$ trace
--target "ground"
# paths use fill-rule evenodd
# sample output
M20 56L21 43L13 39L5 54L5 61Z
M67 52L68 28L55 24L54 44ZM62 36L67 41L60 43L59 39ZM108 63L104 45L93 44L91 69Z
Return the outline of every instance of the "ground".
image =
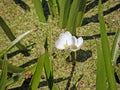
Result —
M48 34L51 28L53 32L53 52L54 52L52 64L54 64L53 65L55 84L59 89L60 90L95 90L96 84L96 63L97 59L96 50L96 45L95 38L99 43L100 39L100 33L99 29L98 14L97 16L98 11L97 0L92 0L87 4L86 11L82 26L77 28L77 36L82 36L84 40L84 43L80 50L77 53L77 60L75 65L71 65L73 64L68 60L69 52L70 51L61 51L57 50L54 46L55 40L57 40L60 33L65 31L59 28L59 26L58 17L51 21L51 17L48 24L43 24L45 23L40 23L36 14L32 0L22 0L24 1L18 0L1 0L0 3L0 14L16 37L25 32L25 31L32 30L37 28L37 31L29 35L24 39L20 42L31 49L31 51L29 51L30 55L29 56L25 56L17 51L18 49L16 47L9 51L8 56L10 64L11 63L12 63L17 66L24 66L22 65L31 61L31 62L33 62L26 65L31 65L31 64L36 62L36 60L39 56L41 51L44 44L45 38L47 34L49 38ZM120 21L120 7L119 0L104 0L103 3L104 7L103 7L106 26L108 34L110 45L111 46L114 38L115 32L119 29ZM1 27L0 30L0 50L1 50L7 46L10 42L10 41L5 34L2 29ZM18 90L19 88L22 84L23 80L14 84L7 88L10 90ZM40 90L47 90L47 87L45 83L45 79L43 78L40 85ZM17 89L12 89L12 88L16 88ZM44 78L44 73L43 76Z

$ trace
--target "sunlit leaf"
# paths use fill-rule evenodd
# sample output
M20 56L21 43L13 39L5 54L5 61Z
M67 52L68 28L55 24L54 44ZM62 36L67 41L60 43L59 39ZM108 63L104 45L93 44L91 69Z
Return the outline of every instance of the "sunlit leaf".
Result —
M111 54L112 58L111 56L113 64L116 65L116 62L119 55L118 53L119 49L118 43L120 42L120 31L119 29L116 33L114 41L112 47Z
M4 49L1 51L0 52L0 57L1 57L5 54L13 47L22 39L31 32L33 31L28 31L24 33L18 37L13 41Z
M2 18L0 15L0 25L4 31L5 33L11 41L15 40L16 38L13 34L8 26ZM19 42L15 45L22 51L26 51L27 50L25 46L24 46L20 43Z
M66 27L69 15L70 8L71 6L72 0L61 0L60 3L60 19L59 24L60 22L60 28L65 28Z
M38 60L35 72L31 80L30 86L30 90L37 90L40 80L41 75L44 67L44 62L46 58L47 56L48 58L48 52L47 52L41 56L40 57Z
M32 73L34 73L36 68L36 64L32 65L33 66L26 68L28 69L24 69L24 70L13 77L11 77L11 78L7 80L6 86L8 86L12 84L17 82L18 81L19 81L24 78L26 72L29 71Z
M98 12L99 16L99 21L100 25L101 37L102 50L104 59L106 72L108 83L109 89L112 90L117 90L116 85L114 74L114 71L112 66L111 57L109 45L106 31L105 23L103 15L102 6L101 2L103 1L99 0L99 14Z
M76 35L76 20L79 9L80 1L82 0L73 0L70 10L69 16L66 28L67 28L68 32L69 31L74 35Z
M5 87L6 89L7 76L7 60L3 60L2 65L2 73L0 79L0 90L6 90Z
M96 90L106 90L107 88L107 84L106 79L107 79L106 75L105 66L103 55L101 48L98 44L99 43L96 44L97 48L97 67L96 80Z
M86 0L81 0L79 8L79 11L77 15L76 24L77 28L79 26L81 26L83 19L84 14L86 6Z
M8 72L13 73L19 73L23 71L24 69L20 67L18 67L7 62ZM0 59L0 69L2 69L2 68L3 64L2 66L3 61L4 60Z
M41 0L33 0L34 6L36 10L36 12L39 18L40 22L46 22L46 20L43 9Z

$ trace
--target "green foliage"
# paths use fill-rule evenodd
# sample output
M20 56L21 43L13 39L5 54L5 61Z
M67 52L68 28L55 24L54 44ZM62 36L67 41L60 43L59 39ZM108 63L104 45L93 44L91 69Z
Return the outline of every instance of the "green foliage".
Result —
M34 73L36 68L36 64L32 65L33 66L26 68L28 69L25 69L21 72L16 75L17 76L11 77L11 78L7 80L6 86L8 86L18 81L19 81L24 78L25 73L28 71L32 72L33 73Z
M96 90L106 90L107 89L107 85L106 80L107 79L106 74L105 65L103 55L101 48L102 47L97 44L99 43L96 44L97 48L97 67L96 80Z
M0 90L6 90L6 86L7 78L7 60L3 60L2 65L2 73L0 79Z
M37 90L40 80L41 75L44 67L44 63L47 58L48 60L48 52L47 52L41 56L40 57L38 60L37 64L34 75L33 76L31 80L30 86L30 90Z
M16 38L13 34L8 26L2 18L0 15L0 25L4 31L5 33L11 41L15 40ZM24 46L19 42L15 45L22 51L26 51L27 50L25 46Z
M66 27L69 15L70 8L71 6L72 0L61 0L60 5L60 19L59 24L60 22L60 28L65 28Z
M79 10L80 0L74 0L72 3L70 11L68 20L67 25L68 26L66 26L68 31L69 31L74 35L76 35L76 18Z
M119 29L116 33L114 41L112 46L111 53L112 58L111 59L114 65L116 65L117 58L119 57L119 48L118 44L120 41L120 31Z
M18 67L7 62L8 72L13 73L19 73L23 71L24 69L20 67ZM2 64L4 60L3 61L0 57L0 69L2 69L3 64Z
M2 57L4 55L13 47L22 39L31 32L33 31L28 31L24 33L18 37L13 41L4 49L1 51L0 52L0 57Z
M76 28L77 26L81 26L83 19L84 14L86 5L86 0L72 0L74 1L70 0L63 0L62 2L61 0L60 7L60 19L59 24L60 22L60 28L67 28L68 32L69 31L74 35L76 35Z
M44 66L45 73L48 84L50 90L53 90L53 75L51 62L48 56L45 57L48 59L45 59Z
M99 13L98 11L99 17L100 29L101 33L101 37L102 51L105 64L106 73L107 77L108 85L110 90L118 90L116 88L116 84L115 80L114 73L111 61L111 57L109 45L106 31L105 23L103 15L102 7L101 0L99 0Z
M39 18L40 22L46 22L46 20L43 9L41 0L33 0L34 6L36 10L36 12Z
M77 15L76 24L77 27L81 26L82 24L83 19L85 10L86 8L86 0L81 0L79 10Z

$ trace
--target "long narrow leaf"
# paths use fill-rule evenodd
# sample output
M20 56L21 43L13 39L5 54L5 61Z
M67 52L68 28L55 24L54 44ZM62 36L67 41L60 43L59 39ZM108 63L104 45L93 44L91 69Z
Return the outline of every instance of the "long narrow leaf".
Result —
M7 61L5 60L3 60L3 61L2 65L3 63L2 69L2 73L0 79L0 90L5 90L6 86L7 78Z
M73 0L70 11L68 20L67 25L67 27L66 27L68 31L69 31L74 35L76 35L76 27L75 29L76 24L76 20L79 8L80 2L82 0Z
M111 61L111 57L109 45L107 36L106 32L105 23L103 15L102 7L101 2L101 0L99 0L99 19L100 25L101 37L101 41L103 54L105 65L107 78L109 87L110 90L117 90L116 85L114 74L114 73Z
M81 26L83 19L84 14L86 6L86 0L81 0L79 9L79 13L78 11L76 22L77 22L76 24L77 28L79 26Z
M38 16L40 22L46 22L46 20L42 6L42 4L41 0L33 0L34 6L36 10L36 12Z
M23 71L24 69L20 67L18 67L7 62L8 72L13 73L19 73ZM2 65L3 61L2 58L1 60L0 58L0 69L2 69L3 63Z
M5 54L14 46L22 39L31 32L33 31L28 31L24 33L18 37L13 41L4 49L0 52L0 57L1 57Z
M69 15L70 8L71 6L71 2L73 1L69 0L61 0L60 3L60 23L59 21L60 25L60 28L65 28L66 27Z
M13 34L8 26L2 18L0 15L0 25L4 31L5 33L11 41L15 40L16 38ZM22 51L26 51L27 50L24 45L20 44L22 43L17 43L16 46Z
M51 13L53 17L57 15L58 11L57 3L56 0L48 0L48 5L50 10L50 14Z
M41 75L44 67L44 62L46 58L47 55L48 57L48 52L47 52L41 56L38 60L38 61L35 72L31 80L30 86L30 90L37 90L40 80Z
M105 65L103 55L101 48L98 44L96 44L97 48L97 67L96 80L96 90L106 90L107 88L107 87L106 84L107 86L106 81L107 77L106 76Z
M113 64L116 65L116 61L119 55L118 53L119 49L118 43L120 42L120 31L119 29L116 33L114 41L112 47L111 54L112 58L111 56Z
M53 76L51 64L48 56L47 55L45 61L44 66L45 72L48 84L48 85L50 89L51 90L52 90L53 84Z
M15 76L10 78L10 79L7 80L6 86L8 86L12 84L17 82L18 81L19 81L24 78L25 74L27 71L31 71L31 73L34 73L36 68L36 64L34 64L34 65L26 69L25 69L21 72Z

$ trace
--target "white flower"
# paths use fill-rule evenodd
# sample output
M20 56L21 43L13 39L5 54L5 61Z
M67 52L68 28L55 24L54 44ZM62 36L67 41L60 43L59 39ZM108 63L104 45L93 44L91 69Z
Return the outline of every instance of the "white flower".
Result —
M73 43L72 37L71 33L67 31L67 32L60 34L60 35L59 39L55 42L55 46L56 48L61 50L70 48L70 47Z
M70 47L71 51L75 51L79 50L83 43L83 39L84 38L80 37L78 39L74 36L72 37L73 43Z

